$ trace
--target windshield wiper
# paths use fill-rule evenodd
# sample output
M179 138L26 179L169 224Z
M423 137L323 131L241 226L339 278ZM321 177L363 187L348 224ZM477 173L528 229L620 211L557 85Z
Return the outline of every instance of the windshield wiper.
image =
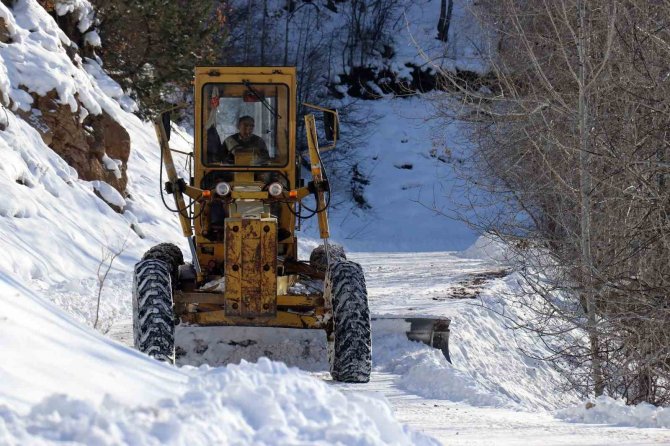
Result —
M252 87L250 82L246 80L243 80L243 83L245 86L272 114L275 119L282 119L281 117L263 97Z

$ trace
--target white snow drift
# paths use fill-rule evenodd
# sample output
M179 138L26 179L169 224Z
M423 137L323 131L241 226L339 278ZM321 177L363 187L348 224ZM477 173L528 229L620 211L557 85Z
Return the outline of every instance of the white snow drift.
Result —
M12 445L61 443L113 445L132 444L155 445L209 444L270 445L284 444L399 445L433 445L435 441L412 431L396 422L386 401L372 395L344 394L299 370L263 358L256 364L245 363L214 369L208 367L179 369L165 365L107 339L90 329L84 328L58 309L7 276L0 283L0 336L3 346L3 360L0 364L0 444Z

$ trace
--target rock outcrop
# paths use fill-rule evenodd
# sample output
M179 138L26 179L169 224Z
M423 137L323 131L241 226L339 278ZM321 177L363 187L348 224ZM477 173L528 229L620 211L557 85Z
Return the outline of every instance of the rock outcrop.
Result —
M78 85L86 82L83 63L84 57L96 62L95 45L99 46L92 7L88 2L72 3L67 1L49 0L36 0L55 21L49 24L47 15L36 9L22 9L14 11L15 1L0 0L0 41L8 46L18 45L13 51L4 52L0 61L22 67L25 65L20 53L35 54L33 49L53 51L53 59L26 56L30 65L48 70L43 77L33 75L24 79L19 75L24 68L10 69L0 73L2 103L22 118L38 131L45 143L75 169L82 180L105 183L117 190L121 197L126 198L127 177L126 172L130 149L130 137L126 129L96 102L99 91L88 85ZM117 205L124 200L120 198L113 203L106 200L118 213L124 210ZM72 68L68 67L63 55L72 62ZM28 0L27 7L37 7ZM48 72L54 67L61 67L55 72ZM44 28L34 26L39 22ZM0 122L0 131L5 130Z
M99 115L89 115L81 122L78 112L74 114L69 105L57 103L57 92L53 91L44 96L33 95L34 101L32 112L19 112L19 114L37 130L46 144L77 170L80 178L88 181L101 180L111 185L124 196L127 183L126 169L130 151L130 139L129 132L104 111Z

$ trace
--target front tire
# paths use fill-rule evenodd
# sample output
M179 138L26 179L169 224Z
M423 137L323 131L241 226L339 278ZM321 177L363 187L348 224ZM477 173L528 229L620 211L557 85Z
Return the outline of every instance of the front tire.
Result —
M184 264L183 254L179 247L172 243L161 243L154 246L147 251L146 251L141 260L156 259L166 262L170 268L170 273L172 281L172 285L176 287L178 276L178 272L179 266Z
M134 343L136 349L158 360L173 364L175 359L174 338L174 321L172 287L172 266L163 260L153 259L146 259L136 264L134 273L133 288L133 321Z
M326 295L331 295L333 308L333 340L330 358L331 377L336 381L352 383L361 383L369 381L372 367L371 354L371 340L370 317L365 279L362 268L359 264L349 261L334 261L330 266L326 281Z
M311 252L309 261L311 266L319 271L324 272L328 269L328 264L325 246L322 244L317 247ZM347 260L343 246L337 244L331 243L328 250L331 263L338 261Z

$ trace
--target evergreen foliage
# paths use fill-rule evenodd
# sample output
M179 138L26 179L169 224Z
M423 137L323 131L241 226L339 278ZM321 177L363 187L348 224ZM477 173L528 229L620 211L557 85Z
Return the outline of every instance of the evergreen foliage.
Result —
M213 65L219 62L220 49L225 38L225 16L223 12L223 3L219 0L199 0L179 1L157 0L92 0L98 12L100 34L104 44L100 54L110 75L135 97L140 106L140 114L145 117L150 116L172 103L179 102L189 93L193 70L196 65Z

